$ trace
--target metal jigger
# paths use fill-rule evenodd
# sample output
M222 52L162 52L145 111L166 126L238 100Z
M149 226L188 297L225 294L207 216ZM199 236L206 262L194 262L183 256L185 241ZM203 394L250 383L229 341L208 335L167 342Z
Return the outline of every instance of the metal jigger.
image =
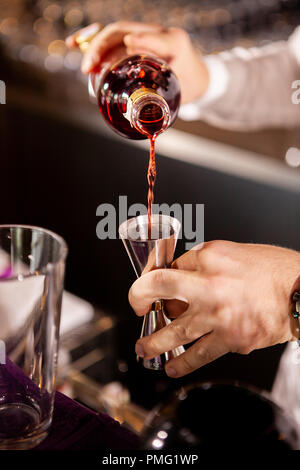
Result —
M165 215L153 214L151 217L151 235L148 234L148 216L146 215L136 217L128 220L121 224L119 228L119 233L132 264L137 277L155 269L162 268L167 268L171 265L173 258L177 240L181 226L180 222L176 219ZM147 336L159 330L171 322L166 315L163 300L157 300L152 306L152 310L144 316L141 337ZM156 370L163 370L166 362L174 357L176 357L185 351L182 345L170 351L164 353L150 360L143 359L143 364L145 368Z

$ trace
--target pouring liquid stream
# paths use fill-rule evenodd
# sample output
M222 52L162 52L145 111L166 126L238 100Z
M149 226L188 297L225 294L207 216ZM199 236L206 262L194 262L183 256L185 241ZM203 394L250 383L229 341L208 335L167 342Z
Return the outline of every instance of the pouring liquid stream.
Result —
M148 238L150 239L152 238L151 233L151 225L152 207L154 200L154 187L156 179L156 169L155 146L155 140L156 136L151 136L153 137L149 137L150 145L150 149L149 162L147 174L148 186L149 186L148 191Z
M139 122L141 131L148 137L150 146L148 168L147 172L148 190L148 239L151 240L152 239L151 232L151 224L152 208L154 201L154 189L157 173L156 167L155 144L156 138L163 130L163 124L164 116L162 110L159 106L153 104L144 107L139 117Z

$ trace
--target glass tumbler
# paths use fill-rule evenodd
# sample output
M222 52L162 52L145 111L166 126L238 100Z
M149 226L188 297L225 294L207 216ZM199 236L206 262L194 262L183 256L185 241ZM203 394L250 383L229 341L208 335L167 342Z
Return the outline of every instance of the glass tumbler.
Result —
M36 227L15 225L9 226L0 225L0 449L28 449L34 447L46 437L52 419L54 399L61 306L67 245L61 237L50 231Z

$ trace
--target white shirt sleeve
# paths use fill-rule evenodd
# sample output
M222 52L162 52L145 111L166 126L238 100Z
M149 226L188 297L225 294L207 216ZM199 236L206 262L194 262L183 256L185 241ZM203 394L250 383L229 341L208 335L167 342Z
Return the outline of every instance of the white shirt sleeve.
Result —
M179 116L185 120L201 120L223 128L238 130L251 130L266 127L295 127L300 125L300 105L292 103L292 95L294 91L292 87L293 82L300 79L300 26L295 31L287 42L282 41L259 48L237 48L215 55L208 56L204 58L208 68L210 77L210 84L206 93L197 101L181 106Z
M271 395L272 400L284 409L288 414L294 418L299 427L299 433L300 431L300 349L296 341L288 343L288 344L281 358L279 367L272 390ZM299 443L299 449L300 447L300 441Z

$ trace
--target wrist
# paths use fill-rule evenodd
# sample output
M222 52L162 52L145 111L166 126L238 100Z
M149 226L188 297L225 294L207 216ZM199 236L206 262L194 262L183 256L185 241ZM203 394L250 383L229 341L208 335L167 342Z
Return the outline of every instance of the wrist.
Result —
M198 78L198 82L196 90L195 95L191 101L196 101L194 100L201 99L208 91L210 86L211 78L211 74L209 68L205 59L197 54L198 66L197 76Z
M193 83L188 92L183 94L182 106L180 107L179 117L188 121L202 118L203 112L226 94L229 82L229 73L226 65L222 59L217 55L211 55L200 57L198 54L194 61L194 70L192 71Z
M293 294L295 290L300 289L300 253L286 248L278 247L269 247L273 251L272 256L270 274L272 277L272 289L274 293L273 300L274 298L273 309L276 309L279 316L279 320L276 327L279 341L281 343L288 341L294 341L298 339L297 332L295 328L295 321L293 314L295 308L295 304L293 301Z

